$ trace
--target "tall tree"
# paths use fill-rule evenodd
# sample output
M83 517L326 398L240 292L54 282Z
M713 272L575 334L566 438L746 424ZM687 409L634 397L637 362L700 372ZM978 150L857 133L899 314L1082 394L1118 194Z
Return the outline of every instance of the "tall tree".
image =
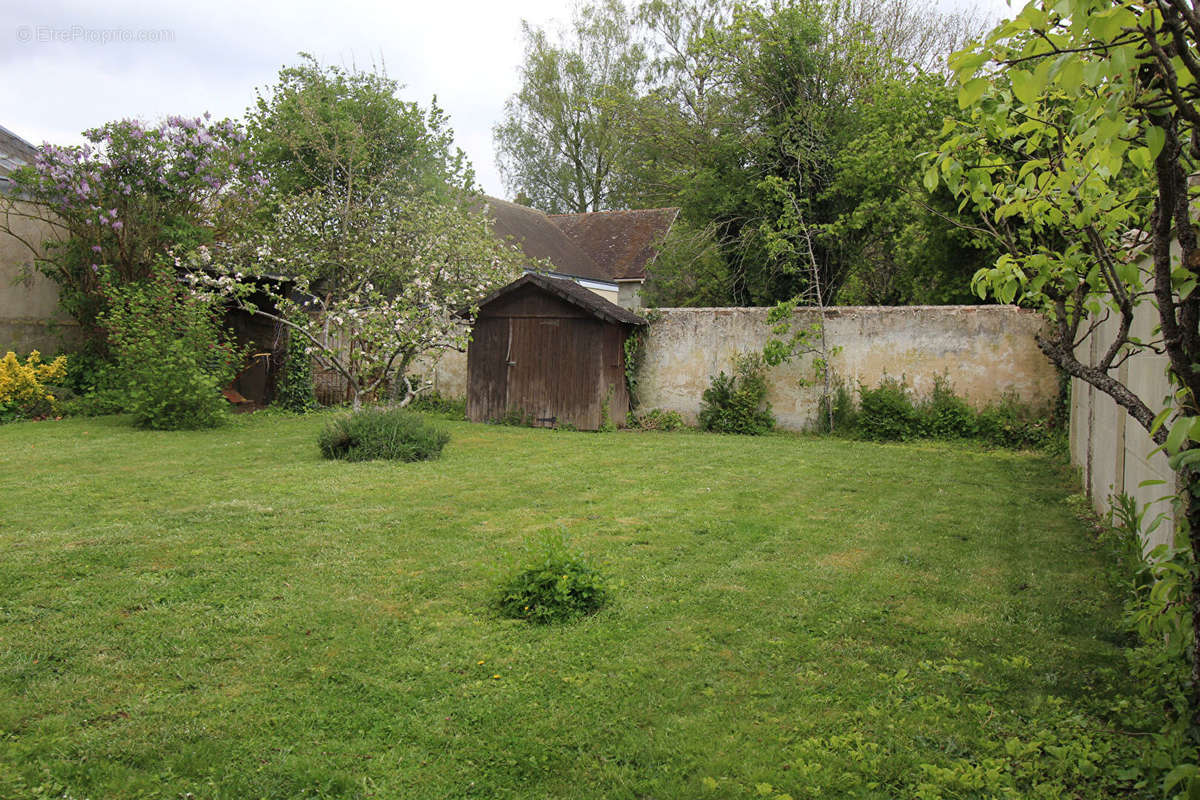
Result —
M262 168L273 181L258 234L226 248L191 259L193 283L229 297L246 309L272 319L302 339L319 364L343 377L351 403L388 396L405 405L417 392L407 374L423 353L465 348L468 331L454 313L469 315L487 292L519 274L517 252L493 237L482 206L470 190L471 172L461 152L454 149L444 115L435 106L428 112L398 98L399 84L380 72L324 67L307 55L299 66L284 68L276 85L260 96L250 115L252 140L260 147ZM255 300L255 292L271 295L273 309ZM262 278L248 283L237 279L240 270ZM287 275L291 287L278 285L272 275Z
M560 213L594 211L619 205L625 195L620 168L628 148L625 118L637 95L643 63L642 49L633 41L629 15L620 0L607 0L580 9L569 31L555 43L545 31L523 24L526 47L521 90L506 102L505 119L493 129L501 173L509 192L521 194L542 210Z

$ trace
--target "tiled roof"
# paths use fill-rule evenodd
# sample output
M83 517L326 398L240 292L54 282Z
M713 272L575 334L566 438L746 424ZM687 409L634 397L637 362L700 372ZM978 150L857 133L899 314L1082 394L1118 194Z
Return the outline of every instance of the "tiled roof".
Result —
M550 217L542 211L491 197L484 197L488 212L492 220L494 232L503 237L510 237L532 259L544 259L552 264L555 271L575 277L604 281L610 280L602 268L583 250L552 222Z
M609 211L558 215L550 215L549 219L573 242L597 263L609 280L642 279L646 278L646 268L657 254L657 248L680 212L678 208Z

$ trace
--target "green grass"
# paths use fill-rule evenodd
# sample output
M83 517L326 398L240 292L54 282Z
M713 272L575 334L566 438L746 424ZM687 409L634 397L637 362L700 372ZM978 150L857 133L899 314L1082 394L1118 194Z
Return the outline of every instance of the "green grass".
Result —
M117 417L0 426L0 797L363 797L684 798L788 793L798 800L824 780L825 796L903 796L919 777L917 765L969 759L1008 736L1028 737L1029 710L1046 694L1082 706L1121 657L1113 636L1119 605L1105 592L1100 559L1067 502L1069 475L1045 457L943 444L889 445L780 435L752 439L691 433L599 435L442 422L453 438L438 462L345 464L321 459L315 439L326 418L256 415L214 432L137 432ZM537 626L500 619L489 610L493 589L531 534L562 529L615 582L614 601L600 613L568 625ZM860 784L811 766L820 748L870 759Z

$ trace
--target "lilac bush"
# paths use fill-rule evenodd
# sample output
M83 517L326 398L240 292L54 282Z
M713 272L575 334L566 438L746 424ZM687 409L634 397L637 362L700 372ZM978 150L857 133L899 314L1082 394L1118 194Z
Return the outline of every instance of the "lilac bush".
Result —
M36 218L52 223L56 236L38 253L40 242L25 242L35 253L35 266L59 285L62 306L92 335L99 335L96 318L106 307L98 276L105 267L118 284L146 281L154 264L172 250L183 251L235 237L265 180L255 171L242 126L232 120L212 120L207 114L203 117L172 116L152 127L136 120L117 120L85 132L86 144L75 146L42 145L34 166L15 173L18 193L2 200L10 217Z

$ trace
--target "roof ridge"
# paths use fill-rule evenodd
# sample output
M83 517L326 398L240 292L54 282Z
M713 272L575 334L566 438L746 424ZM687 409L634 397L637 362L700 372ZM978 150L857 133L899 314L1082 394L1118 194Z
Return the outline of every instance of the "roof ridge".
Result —
M636 213L670 211L680 211L682 207L672 206L666 206L662 207L627 209L611 209L595 211L564 213L558 213L554 214L543 212L547 216L552 218L557 217L580 216L599 214Z

